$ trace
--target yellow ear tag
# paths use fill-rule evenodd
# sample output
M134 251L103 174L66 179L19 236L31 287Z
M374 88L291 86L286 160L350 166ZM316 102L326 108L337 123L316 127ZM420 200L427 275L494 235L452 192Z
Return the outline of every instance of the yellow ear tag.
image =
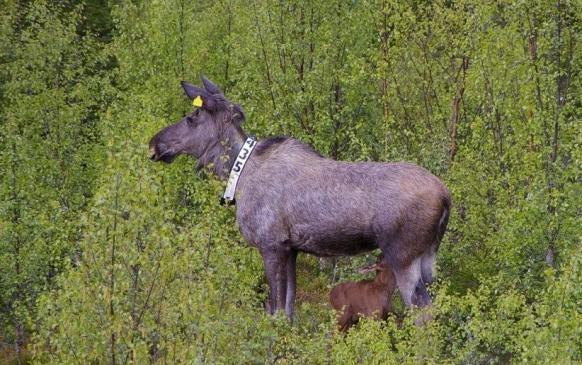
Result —
M192 104L193 106L198 107L202 107L203 103L202 97L198 96L197 97L193 99Z

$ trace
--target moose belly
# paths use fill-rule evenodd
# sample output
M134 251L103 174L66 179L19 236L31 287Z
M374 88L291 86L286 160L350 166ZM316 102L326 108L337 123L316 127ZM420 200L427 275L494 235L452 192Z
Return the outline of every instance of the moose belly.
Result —
M351 256L370 251L378 247L374 240L359 238L355 238L349 241L341 240L333 240L317 241L309 240L296 248L300 251L308 253L321 257L342 256Z
M354 227L345 227L337 229L325 229L325 225L300 225L291 229L291 241L297 250L319 256L337 256L354 255L372 250L378 247L376 241L371 233L367 233L365 229L356 230L350 229Z

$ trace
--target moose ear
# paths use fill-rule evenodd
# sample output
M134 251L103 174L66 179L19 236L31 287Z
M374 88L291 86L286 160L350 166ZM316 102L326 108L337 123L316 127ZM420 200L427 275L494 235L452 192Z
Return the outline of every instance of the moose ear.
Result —
M202 96L203 97L207 94L204 90L189 83L185 81L181 81L181 84L186 94L190 99L194 99L198 96Z
M233 123L239 125L245 120L245 114L243 110L240 105L234 103L233 108L233 115L231 121Z
M219 88L219 87L209 80L203 75L200 76L202 77L200 77L203 83L205 89L211 94L222 94L222 92Z
M186 94L192 101L192 105L196 107L200 107L208 111L215 111L217 107L217 102L216 98L212 96L209 92L201 88L195 86L185 81L182 81L181 84Z

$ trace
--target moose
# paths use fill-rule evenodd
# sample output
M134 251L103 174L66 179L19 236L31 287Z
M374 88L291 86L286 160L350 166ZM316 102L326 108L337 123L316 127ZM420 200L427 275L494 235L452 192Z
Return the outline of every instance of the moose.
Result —
M392 308L392 296L396 287L396 281L393 272L380 255L378 262L358 270L361 274L376 270L376 277L371 280L363 280L355 282L348 282L337 285L330 291L330 302L332 306L338 313L337 321L340 331L345 332L352 326L356 324L361 316L372 316L379 320L385 320Z
M401 296L406 307L424 307L432 303L425 285L433 281L435 257L448 222L451 200L449 191L439 179L421 167L408 163L356 162L337 161L324 157L308 145L290 137L274 137L251 142L241 126L246 117L241 106L228 100L216 84L202 76L203 87L198 87L184 81L180 82L183 89L196 108L179 121L160 130L149 142L151 160L170 163L181 153L197 158L197 169L206 168L225 181L236 172L238 180L235 186L236 218L242 236L261 253L269 288L267 310L272 314L283 309L289 318L293 319L296 290L296 261L299 251L322 257L354 255L380 248L386 263L392 270ZM238 160L241 156L247 158L242 170Z

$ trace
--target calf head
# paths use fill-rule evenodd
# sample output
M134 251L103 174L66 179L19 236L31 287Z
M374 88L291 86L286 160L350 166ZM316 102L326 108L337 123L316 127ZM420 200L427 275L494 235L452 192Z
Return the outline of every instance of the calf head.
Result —
M394 275L390 266L385 262L383 254L380 254L378 257L376 262L361 268L358 271L359 273L364 274L372 271L376 271L376 276L375 281L382 284L387 285L391 285L395 283L395 279Z

